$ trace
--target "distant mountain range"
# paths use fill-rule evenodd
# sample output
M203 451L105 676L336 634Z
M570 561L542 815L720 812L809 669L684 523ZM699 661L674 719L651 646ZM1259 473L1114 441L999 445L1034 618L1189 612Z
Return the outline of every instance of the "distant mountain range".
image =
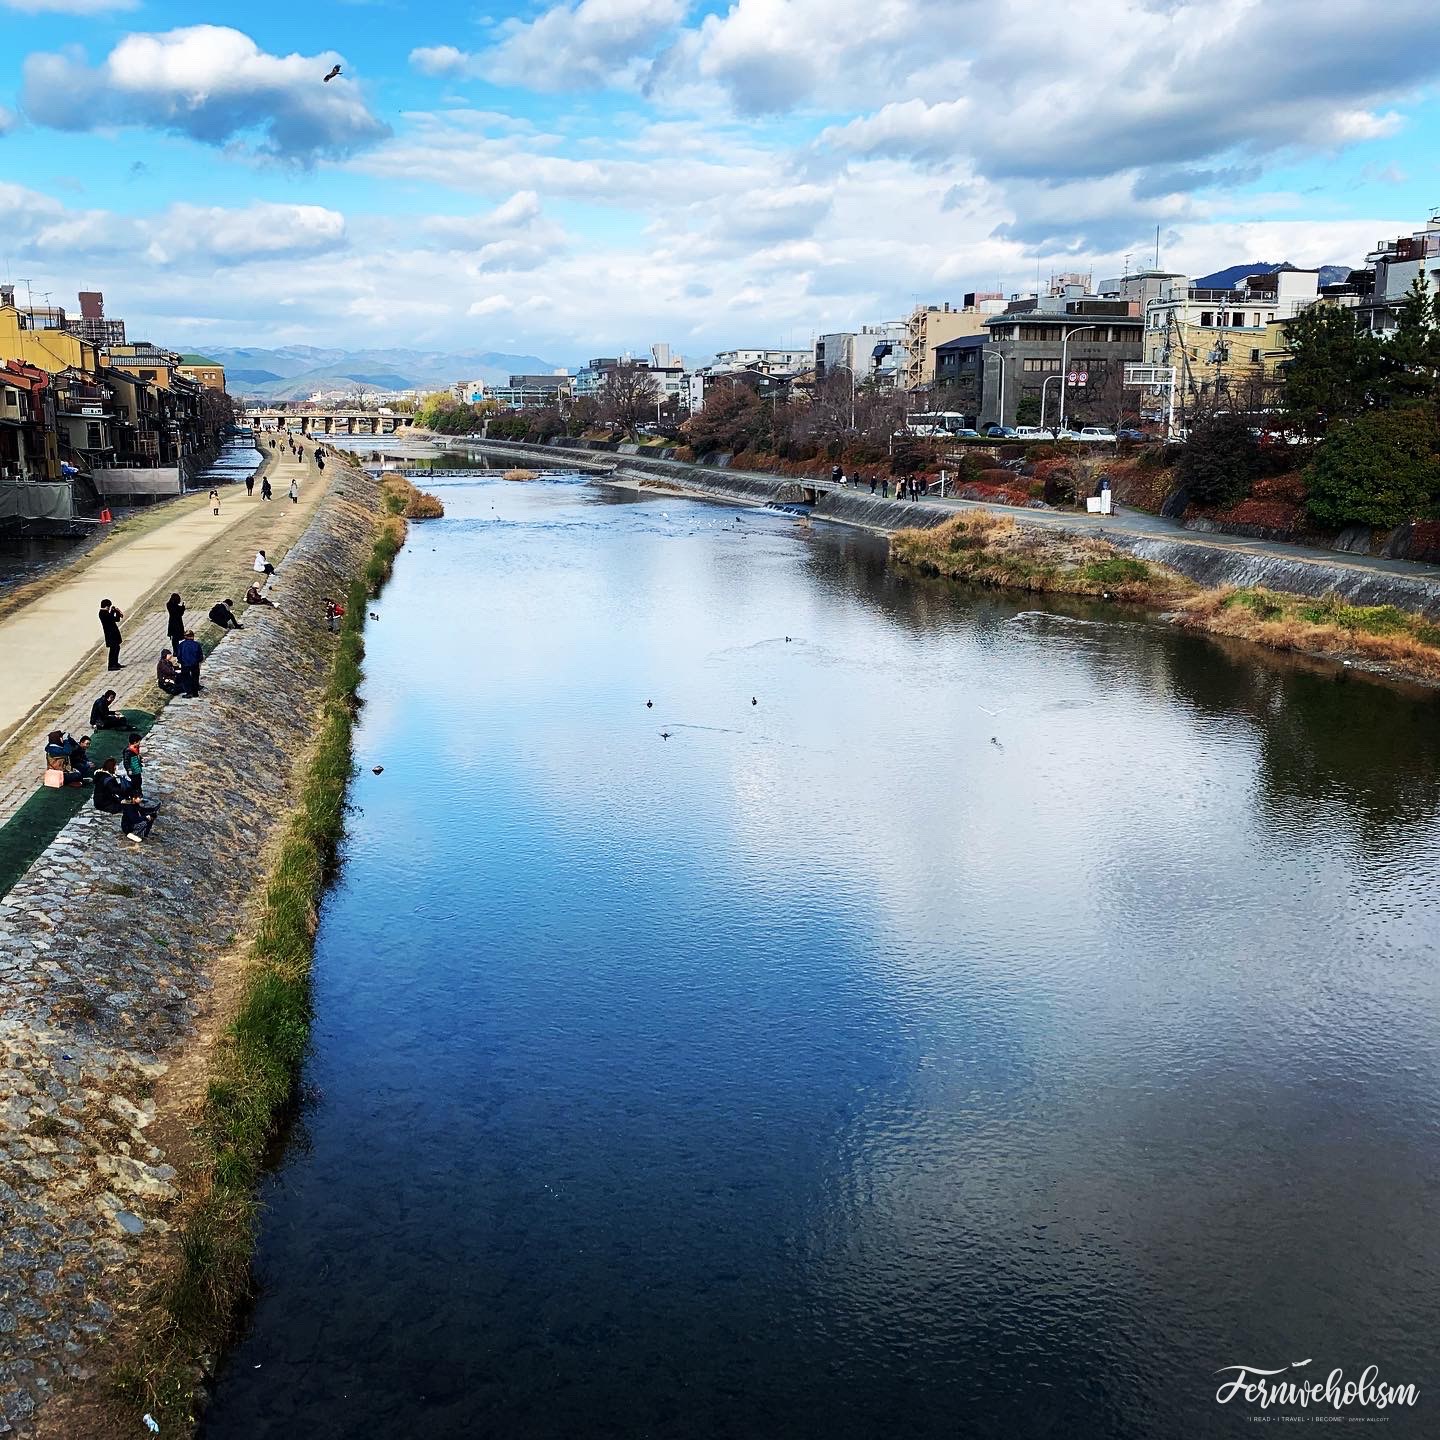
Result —
M1192 281L1193 287L1209 289L1229 289L1240 283L1246 276L1273 273L1301 268L1287 262L1252 262L1230 266ZM1322 286L1344 281L1354 267L1349 265L1326 265L1319 267L1317 285Z
M536 356L493 352L452 353L398 349L350 351L301 345L273 348L199 346L195 349L225 366L229 388L240 395L267 400L302 400L317 391L350 389L358 385L374 390L443 389L457 381L476 379L503 384L511 374L551 372L559 367Z

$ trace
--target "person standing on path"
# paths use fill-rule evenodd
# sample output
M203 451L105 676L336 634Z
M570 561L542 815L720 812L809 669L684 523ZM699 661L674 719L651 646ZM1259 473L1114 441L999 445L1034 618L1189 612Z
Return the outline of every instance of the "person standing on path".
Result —
M217 489L212 488L209 494L209 499L212 509L212 513L218 517L220 513L220 501Z
M199 697L200 692L200 670L204 655L203 648L195 637L193 630L187 630L177 648L176 658L180 667L181 683L184 694L191 698Z
M102 599L98 613L104 642L108 652L108 670L114 671L124 668L118 657L122 639L119 622L124 618L123 613L107 599Z
M252 474L246 477L245 483L247 494L247 498L253 498L255 479L254 475Z
M262 478L261 492L263 501L269 501L272 497L272 488L268 477Z
M299 494L299 486L298 479L292 478L289 488L289 497L294 504L298 504Z
M167 616L167 634L173 649L184 636L185 624L183 618L186 607L179 593L174 591L166 602Z

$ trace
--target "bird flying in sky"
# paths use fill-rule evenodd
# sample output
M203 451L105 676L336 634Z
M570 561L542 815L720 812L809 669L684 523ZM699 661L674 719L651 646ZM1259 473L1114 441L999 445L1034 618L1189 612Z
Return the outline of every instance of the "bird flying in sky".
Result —
M341 74L341 65L335 64L329 72L323 78L324 82L327 83L337 77Z

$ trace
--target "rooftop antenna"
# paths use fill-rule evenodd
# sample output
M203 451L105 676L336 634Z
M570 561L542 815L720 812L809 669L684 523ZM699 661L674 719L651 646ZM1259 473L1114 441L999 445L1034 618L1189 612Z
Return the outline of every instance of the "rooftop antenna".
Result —
M1128 278L1131 255L1128 251L1124 256L1123 271L1123 275Z
M1157 223L1156 232L1155 267L1157 271L1160 269L1160 225Z

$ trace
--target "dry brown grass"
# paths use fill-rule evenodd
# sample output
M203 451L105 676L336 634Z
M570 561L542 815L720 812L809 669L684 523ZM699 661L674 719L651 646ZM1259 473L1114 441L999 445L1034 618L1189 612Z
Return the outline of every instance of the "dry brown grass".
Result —
M1107 542L1071 532L1019 524L1012 518L986 512L962 513L933 528L901 530L891 537L891 555L895 560L929 574L973 584L1155 604L1172 604L1195 590L1193 584L1172 570L1136 559Z
M1273 649L1356 660L1407 677L1440 683L1440 626L1392 606L1351 606L1334 594L1318 599L1257 588L1226 588L1200 592L1179 605L1175 618L1183 626L1258 643Z
M382 503L388 513L410 519L442 518L445 513L443 503L434 495L419 489L407 478L397 472L387 472L381 476Z
M502 478L508 481L527 481L534 480L537 476L535 471L521 467L516 467L505 471Z
M924 573L973 584L1119 600L1165 608L1180 626L1257 643L1276 650L1345 659L1398 676L1440 683L1440 625L1392 606L1353 606L1332 594L1319 599L1257 588L1202 589L1168 568L1144 562L1103 541L1062 531L1022 525L1008 516L979 512L959 515L932 529L902 530L891 537L891 557Z

